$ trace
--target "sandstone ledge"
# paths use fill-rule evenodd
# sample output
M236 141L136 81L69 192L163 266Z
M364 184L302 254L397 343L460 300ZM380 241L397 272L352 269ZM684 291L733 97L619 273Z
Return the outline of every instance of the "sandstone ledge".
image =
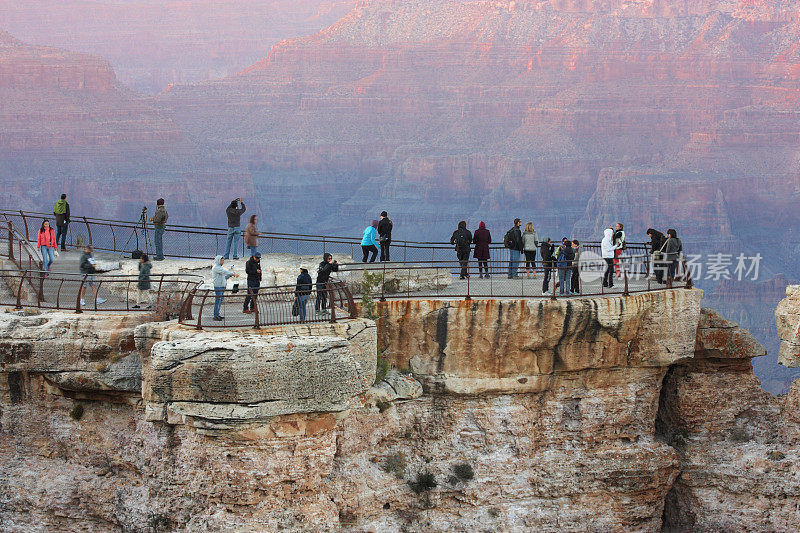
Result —
M472 300L468 301L404 300L381 303L378 339L385 356L398 368L409 368L427 389L462 394L493 392L527 393L574 385L599 386L626 378L621 369L638 368L664 368L680 360L693 357L702 290L674 290L623 296L566 300Z

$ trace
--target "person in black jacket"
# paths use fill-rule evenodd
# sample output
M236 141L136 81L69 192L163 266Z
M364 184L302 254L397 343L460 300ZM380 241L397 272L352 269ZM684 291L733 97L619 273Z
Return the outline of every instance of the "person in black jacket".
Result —
M460 275L460 279L464 279L468 277L468 264L472 241L472 234L467 228L466 221L461 220L458 225L458 229L451 235L450 243L455 246L456 254L461 266Z
M338 271L339 266L337 261L335 261L330 253L325 253L323 259L318 268L316 283L317 294L315 302L315 310L317 314L328 314L327 307L328 294L327 285L332 273Z
M377 231L379 237L380 253L380 262L390 261L390 254L389 250L391 242L391 235L393 227L393 222L388 217L388 213L384 210L380 215L380 220L378 224Z
M247 277L247 295L244 301L243 308L243 313L249 314L254 312L256 304L256 297L259 291L262 278L262 272L260 262L261 253L257 252L246 262L245 269Z
M662 261L663 257L662 249L666 240L666 238L664 234L650 227L647 231L648 236L651 240L650 247L651 247L653 271L657 283L664 283L664 274L666 267Z
M552 272L553 262L553 246L549 237L547 237L541 241L540 249L540 253L542 264L542 268L544 269L544 273L542 289L542 294L545 295L549 293L549 284Z
M520 228L521 224L521 220L518 218L514 220L514 225L507 233L504 239L504 244L509 250L509 255L508 278L511 279L518 278L518 270L521 256L523 249L523 242L522 233Z
M301 321L305 321L306 317L306 305L313 288L313 282L306 268L301 267L300 269L301 273L297 279L295 291L296 301L299 311L299 317Z

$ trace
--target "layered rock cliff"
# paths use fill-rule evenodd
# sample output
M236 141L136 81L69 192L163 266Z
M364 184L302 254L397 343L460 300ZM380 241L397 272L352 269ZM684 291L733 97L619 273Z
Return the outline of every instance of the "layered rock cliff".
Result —
M794 510L799 501L797 390L781 399L760 391L748 360L765 352L748 333L711 310L700 310L700 292L682 289L642 295L554 302L512 301L393 302L382 306L377 335L374 323L362 320L237 332L198 332L167 324L141 324L118 317L80 317L51 313L36 316L0 315L0 466L0 522L5 530L41 529L194 529L458 531L497 530L793 530L800 524ZM411 376L391 372L382 385L367 391L375 376L375 346L381 346L382 359ZM103 378L110 372L141 379L141 393L117 381ZM139 357L142 366L112 366ZM422 382L424 392L420 397L412 376ZM56 350L57 336L68 340Z

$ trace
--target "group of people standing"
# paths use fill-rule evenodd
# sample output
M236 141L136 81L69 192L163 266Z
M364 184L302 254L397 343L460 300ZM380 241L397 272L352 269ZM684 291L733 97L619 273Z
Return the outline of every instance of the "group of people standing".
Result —
M370 225L365 228L361 243L362 253L362 263L374 263L380 250L380 262L386 262L390 261L390 248L392 237L393 222L388 217L388 213L385 211L381 212L379 220L373 220Z

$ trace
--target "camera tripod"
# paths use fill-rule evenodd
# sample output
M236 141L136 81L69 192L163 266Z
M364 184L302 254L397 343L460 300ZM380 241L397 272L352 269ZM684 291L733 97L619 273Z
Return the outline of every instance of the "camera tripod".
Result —
M129 237L122 249L120 255L120 257L125 254L132 239L136 236L137 250L150 255L151 244L147 226L147 207L143 206L139 220L135 224ZM143 240L139 241L138 234L140 231L143 236Z

